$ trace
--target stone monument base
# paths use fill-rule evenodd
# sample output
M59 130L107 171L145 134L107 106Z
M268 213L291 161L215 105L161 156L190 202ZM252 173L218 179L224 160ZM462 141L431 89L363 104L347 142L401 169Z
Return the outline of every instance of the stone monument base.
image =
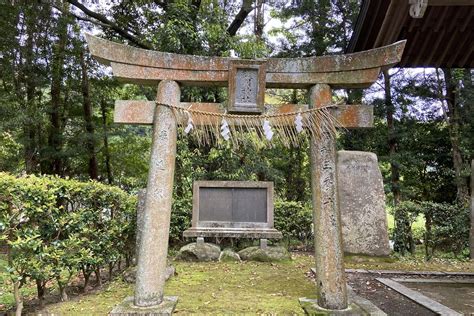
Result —
M116 316L126 316L145 315L149 316L160 315L171 315L176 307L178 300L178 296L165 296L162 303L158 305L147 307L139 307L134 305L134 296L128 297L122 302L113 308L109 315Z

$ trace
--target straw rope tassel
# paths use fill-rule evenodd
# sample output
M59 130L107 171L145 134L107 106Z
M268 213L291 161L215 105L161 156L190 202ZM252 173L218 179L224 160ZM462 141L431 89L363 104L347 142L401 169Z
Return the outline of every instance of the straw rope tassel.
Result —
M203 111L166 104L158 103L156 104L171 108L175 114L178 124L185 127L184 132L191 137L195 137L199 146L206 145L217 144L227 141L231 141L234 147L241 145L243 139L240 134L250 131L254 131L264 144L268 146L273 146L272 141L276 139L280 141L285 147L298 146L302 143L304 136L319 139L326 137L336 137L336 128L341 127L341 125L334 116L330 113L329 109L337 106L337 104L333 104L318 108L303 110L297 112L255 115L241 115Z

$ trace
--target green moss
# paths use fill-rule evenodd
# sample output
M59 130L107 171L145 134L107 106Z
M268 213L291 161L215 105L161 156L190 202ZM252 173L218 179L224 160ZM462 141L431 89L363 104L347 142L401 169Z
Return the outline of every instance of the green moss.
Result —
M303 312L298 302L299 297L315 297L315 286L305 275L314 262L310 256L296 256L294 261L290 263L261 263L257 262L225 263L214 262L200 263L173 262L178 274L167 282L165 295L179 295L179 301L175 311L182 313L214 314L219 313L241 313L291 314ZM100 293L83 296L73 301L48 306L48 311L52 313L69 314L105 314L126 297L133 294L133 285L129 285L117 280Z
M373 264L382 263L394 263L398 260L396 258L388 256L373 256L357 254L345 254L344 258L346 262L355 263L375 263Z
M390 257L382 257L356 256L345 256L345 267L348 268L375 270L391 270L414 271L426 271L467 272L474 272L474 262L465 261L451 258L433 258L429 261L425 260L423 252L417 252L414 257L410 255L404 257L400 257L396 254Z
M306 275L310 268L314 267L314 257L309 255L292 254L293 260L288 262L269 263L261 262L236 262L232 263L214 262L199 263L195 262L172 262L176 269L177 275L167 282L165 294L179 296L179 301L175 311L183 313L213 314L233 313L284 314L293 314L302 312L298 299L302 297L315 298L315 285ZM108 284L101 291L75 297L73 301L48 305L45 311L66 315L76 315L91 314L104 315L111 311L114 306L122 301L128 296L133 295L134 285L125 283L119 277L113 282ZM346 268L409 270L468 271L474 271L474 263L453 260L435 259L430 262L425 262L420 258L392 258L389 262L385 260L371 261L367 259L361 262L354 262L352 257L346 257ZM1 285L0 304L5 304L9 293L10 285L5 286ZM31 291L27 299L34 297L34 287L32 283L26 290ZM0 311L9 308L13 305L5 305Z

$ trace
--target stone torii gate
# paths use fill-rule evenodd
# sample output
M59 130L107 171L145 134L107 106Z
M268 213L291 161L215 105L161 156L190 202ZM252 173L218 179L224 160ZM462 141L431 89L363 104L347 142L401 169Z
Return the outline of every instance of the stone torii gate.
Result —
M180 85L199 86L223 86L229 88L228 112L232 113L257 114L264 112L264 102L265 88L298 88L309 89L309 108L316 108L331 104L331 88L366 88L376 81L381 70L393 66L400 61L405 45L404 41L387 46L354 54L303 58L271 58L263 60L246 60L230 58L183 55L140 49L112 42L88 35L87 40L92 55L101 62L112 67L114 76L125 82L153 85L158 85L156 101L116 101L114 119L115 123L153 125L151 156L138 258L135 296L133 301L128 300L127 307L116 312L173 312L177 297L164 298L164 290L176 149L177 121L171 108L158 104L167 104L211 112L223 112L218 103L180 103ZM334 136L320 139L312 138L310 143L312 196L314 220L317 293L317 305L327 310L345 310L348 306L343 258L340 216L338 202L335 141ZM344 128L356 128L373 127L373 111L371 107L359 105L341 105L330 110ZM294 105L284 105L276 109L277 113L296 112L302 106Z

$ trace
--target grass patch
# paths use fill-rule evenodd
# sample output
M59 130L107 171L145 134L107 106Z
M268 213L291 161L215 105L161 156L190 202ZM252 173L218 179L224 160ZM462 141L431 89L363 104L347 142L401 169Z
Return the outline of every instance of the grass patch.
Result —
M419 215L416 220L412 225L412 229L417 230L421 229L424 230L425 228L425 219L423 215ZM394 219L394 215L387 211L387 220L388 228L390 229L394 229L395 224Z

